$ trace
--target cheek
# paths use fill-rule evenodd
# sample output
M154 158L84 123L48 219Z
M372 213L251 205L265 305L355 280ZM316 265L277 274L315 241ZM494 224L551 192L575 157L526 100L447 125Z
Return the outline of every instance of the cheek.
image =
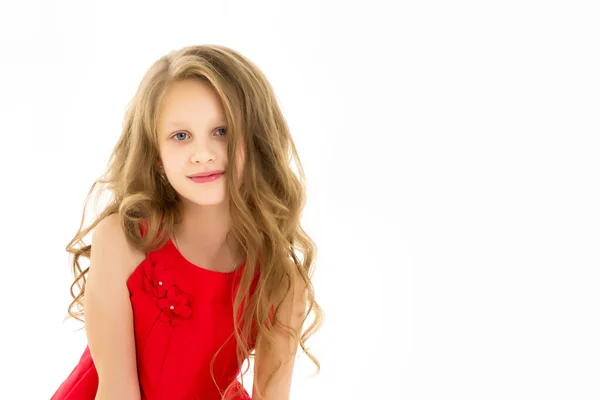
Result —
M184 158L184 154L180 151L175 150L177 149L166 147L161 151L161 157L163 160L164 164L171 166L175 166L181 164Z

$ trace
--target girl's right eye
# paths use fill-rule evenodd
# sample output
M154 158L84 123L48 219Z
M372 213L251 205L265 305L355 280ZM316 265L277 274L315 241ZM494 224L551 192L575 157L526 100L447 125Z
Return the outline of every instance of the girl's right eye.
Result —
M179 132L172 136L172 138L178 137L177 136L182 134L187 135L187 133L185 132ZM181 138L184 139L185 139L185 137ZM180 141L182 140L178 140L176 141Z

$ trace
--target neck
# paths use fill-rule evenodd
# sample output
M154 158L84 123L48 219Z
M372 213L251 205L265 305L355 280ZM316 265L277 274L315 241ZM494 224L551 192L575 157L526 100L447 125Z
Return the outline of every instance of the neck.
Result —
M217 253L224 247L229 246L234 251L231 235L227 244L227 234L231 229L232 224L227 204L219 204L215 205L201 206L195 204L183 207L183 218L181 223L175 226L175 232L177 241L192 245L196 248L205 250L208 253Z

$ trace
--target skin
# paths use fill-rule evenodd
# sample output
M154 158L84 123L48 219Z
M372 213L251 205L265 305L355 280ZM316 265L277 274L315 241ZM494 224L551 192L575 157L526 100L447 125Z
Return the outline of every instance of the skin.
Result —
M190 80L186 80L172 83L167 90L158 118L158 139L161 164L160 170L164 172L169 182L180 196L184 216L183 222L175 227L175 237L181 253L191 262L204 268L224 272L228 272L235 268L241 260L235 260L234 254L240 248L231 238L226 242L226 234L231 228L226 177L222 176L215 181L204 183L197 183L186 177L191 174L213 170L226 170L228 166L227 153L229 139L225 114L218 95L208 83ZM240 181L245 158L243 146L238 153L237 167Z

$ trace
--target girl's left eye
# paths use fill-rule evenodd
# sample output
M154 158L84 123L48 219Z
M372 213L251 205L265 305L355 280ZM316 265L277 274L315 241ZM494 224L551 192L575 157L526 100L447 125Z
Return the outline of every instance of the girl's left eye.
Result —
M226 132L226 128L221 128L217 129L217 132L222 130ZM224 136L223 134L222 136Z

